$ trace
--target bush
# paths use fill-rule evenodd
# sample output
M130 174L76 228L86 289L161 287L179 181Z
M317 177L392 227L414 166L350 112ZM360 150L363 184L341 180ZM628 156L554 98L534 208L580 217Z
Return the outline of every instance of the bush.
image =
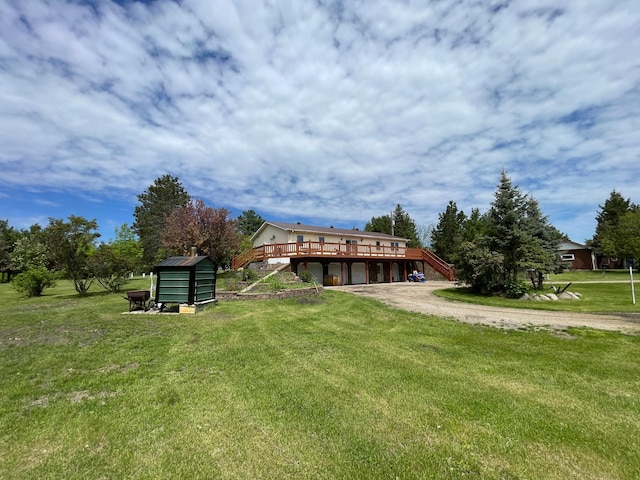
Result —
M13 288L25 296L30 297L37 297L42 295L43 291L47 288L55 286L55 275L43 267L33 267L15 277L12 283Z
M246 269L242 270L242 281L247 282L255 282L258 278L258 273L251 269Z
M315 283L315 278L313 274L308 270L303 270L299 275L300 280L306 283Z
M504 288L505 292L507 298L513 298L515 299L520 298L529 291L529 287L524 282L518 281L513 281L507 283Z

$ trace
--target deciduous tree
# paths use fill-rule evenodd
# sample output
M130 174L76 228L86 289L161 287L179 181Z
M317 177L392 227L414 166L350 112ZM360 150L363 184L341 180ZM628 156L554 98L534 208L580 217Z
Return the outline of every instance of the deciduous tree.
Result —
M195 247L199 254L209 255L218 266L228 265L239 244L239 238L234 227L234 223L229 217L229 213L225 208L216 209L206 206L202 200L189 201L186 206L175 208L166 218L166 226L162 233L162 244L173 253L181 255L189 251L190 247Z
M96 231L98 227L96 220L88 220L82 217L71 215L66 222L61 219L50 218L49 223L45 230L44 240L48 251L56 267L61 270L73 281L76 291L81 295L86 294L94 280L94 274L91 269L90 257L95 247L95 240L101 235Z

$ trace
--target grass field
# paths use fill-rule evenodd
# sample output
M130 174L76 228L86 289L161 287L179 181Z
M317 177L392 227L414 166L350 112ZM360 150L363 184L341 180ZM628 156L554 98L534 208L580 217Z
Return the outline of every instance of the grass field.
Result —
M640 478L640 337L582 329L560 335L547 332L502 331L394 310L377 302L335 291L303 300L220 303L197 315L123 315L129 304L119 296L95 292L81 299L65 281L41 298L21 299L6 284L0 287L0 479L172 478L371 478L606 479ZM132 288L146 288L143 280Z

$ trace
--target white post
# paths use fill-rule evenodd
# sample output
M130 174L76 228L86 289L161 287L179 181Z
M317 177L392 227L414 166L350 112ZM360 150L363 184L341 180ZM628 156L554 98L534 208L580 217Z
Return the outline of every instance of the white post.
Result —
M150 288L150 294L152 298L155 297L154 287L153 276L153 272L150 272L150 277L151 281Z
M634 306L636 303L635 294L633 276L633 271L632 273L633 268L631 265L629 268L631 285L632 297L632 301Z

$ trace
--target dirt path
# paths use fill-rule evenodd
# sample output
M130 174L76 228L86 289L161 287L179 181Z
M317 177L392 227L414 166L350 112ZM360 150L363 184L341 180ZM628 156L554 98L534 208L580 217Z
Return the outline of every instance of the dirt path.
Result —
M465 323L482 324L502 328L519 328L529 326L559 330L569 327L587 327L596 329L617 331L627 333L640 333L640 314L591 314L537 310L502 308L453 302L433 295L433 290L452 287L452 283L431 281L423 283L403 283L325 287L332 290L338 290L377 299L389 305L409 311L456 319Z

